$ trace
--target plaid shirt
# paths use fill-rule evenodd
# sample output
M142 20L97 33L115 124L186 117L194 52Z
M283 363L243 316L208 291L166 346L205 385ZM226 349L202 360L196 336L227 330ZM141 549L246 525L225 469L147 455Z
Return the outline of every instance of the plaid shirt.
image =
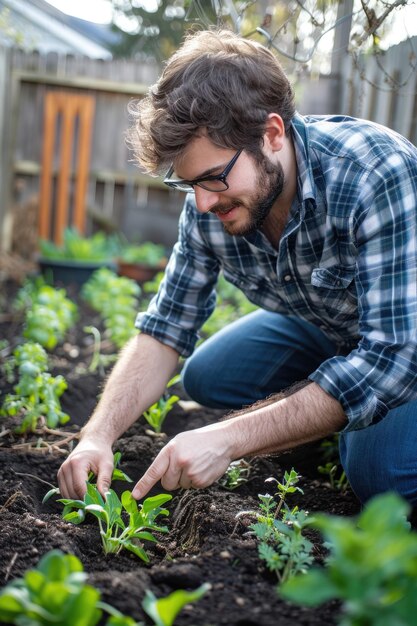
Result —
M297 163L297 193L277 251L259 230L249 237L234 237L226 234L218 218L210 213L198 214L192 195L187 196L179 225L179 236L159 291L146 312L138 315L136 326L186 356L193 352L200 328L215 308L215 286L219 271L223 271L226 279L241 289L252 302L262 308L302 318L320 327L338 346L336 355L326 361L309 377L341 402L349 421L346 430L362 428L378 421L391 409L417 397L417 149L402 137L373 123L341 116L325 117L303 117L296 114L292 127Z

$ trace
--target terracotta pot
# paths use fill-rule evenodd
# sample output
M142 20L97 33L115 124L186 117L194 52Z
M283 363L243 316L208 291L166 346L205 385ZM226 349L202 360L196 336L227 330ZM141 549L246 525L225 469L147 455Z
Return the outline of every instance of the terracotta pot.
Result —
M135 280L139 283L143 283L152 280L159 272L163 271L164 267L162 266L152 266L143 264L135 263L131 263L120 260L118 262L118 274Z

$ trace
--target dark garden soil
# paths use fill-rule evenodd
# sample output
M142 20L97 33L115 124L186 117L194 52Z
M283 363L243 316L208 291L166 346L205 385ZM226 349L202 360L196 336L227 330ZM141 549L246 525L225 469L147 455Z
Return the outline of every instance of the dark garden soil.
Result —
M4 433L9 424L3 422L0 443L0 586L21 575L27 569L36 565L43 554L55 547L79 556L89 576L89 582L101 590L103 600L136 619L151 623L142 610L141 603L145 590L150 588L159 598L177 589L194 589L204 582L210 583L211 589L199 602L185 608L176 620L177 626L324 626L337 624L338 603L329 603L315 610L296 607L280 600L276 580L259 559L255 540L248 532L248 525L253 519L244 515L236 518L237 513L256 509L258 495L272 489L263 481L272 476L282 480L284 470L293 467L302 475L300 485L305 495L295 494L289 502L312 513L318 511L350 516L359 512L359 504L350 490L343 494L330 488L316 468L322 462L318 445L308 446L280 456L250 459L252 467L249 482L230 492L217 484L203 490L175 492L170 504L169 533L158 535L158 543L148 545L151 565L146 565L131 553L104 557L95 519L88 519L79 527L66 522L60 518L61 505L52 500L42 505L42 499L51 484L56 484L56 473L68 450L64 435L41 435L23 440ZM52 374L62 373L66 377L69 387L62 397L62 406L72 417L71 423L62 428L67 433L76 434L93 409L104 380L100 374L84 372L91 360L92 348L89 336L82 332L83 325L93 323L100 326L98 317L80 303L75 290L67 292L80 305L81 319L64 344L55 349L50 359ZM178 432L207 424L221 417L222 413L197 407L186 402L175 407L166 419L164 439L148 434L146 423L141 419L118 441L116 448L122 452L122 467L136 482L167 440ZM0 286L4 299L0 321L0 338L9 340L12 347L21 341L22 323L11 311L10 306L17 284L6 282ZM313 536L316 561L322 562L323 549L317 536ZM119 493L127 488L125 483L113 485ZM41 444L48 441L49 448L33 449L33 445ZM4 380L0 385L0 393L8 390ZM178 386L173 390L187 400ZM158 485L154 493L164 491ZM27 447L16 448L20 443Z

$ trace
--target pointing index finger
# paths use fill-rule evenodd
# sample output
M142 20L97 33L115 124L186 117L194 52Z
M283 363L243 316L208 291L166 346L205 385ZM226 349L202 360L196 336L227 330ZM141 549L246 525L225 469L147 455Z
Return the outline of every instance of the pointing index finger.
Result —
M136 484L132 492L132 496L136 499L142 499L150 490L164 475L168 469L170 458L169 450L165 446L159 453L140 480Z

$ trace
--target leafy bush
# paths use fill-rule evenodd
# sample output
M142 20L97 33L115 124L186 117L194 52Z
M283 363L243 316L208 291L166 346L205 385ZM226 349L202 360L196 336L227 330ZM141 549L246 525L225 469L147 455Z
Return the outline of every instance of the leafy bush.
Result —
M396 494L388 493L375 497L367 504L357 520L325 515L317 515L311 525L322 532L330 552L325 568L312 569L306 574L287 581L280 589L280 594L286 599L307 606L315 606L336 598L343 601L343 613L339 622L340 626L415 626L417 610L417 533L411 532L406 517L409 512L409 505Z

